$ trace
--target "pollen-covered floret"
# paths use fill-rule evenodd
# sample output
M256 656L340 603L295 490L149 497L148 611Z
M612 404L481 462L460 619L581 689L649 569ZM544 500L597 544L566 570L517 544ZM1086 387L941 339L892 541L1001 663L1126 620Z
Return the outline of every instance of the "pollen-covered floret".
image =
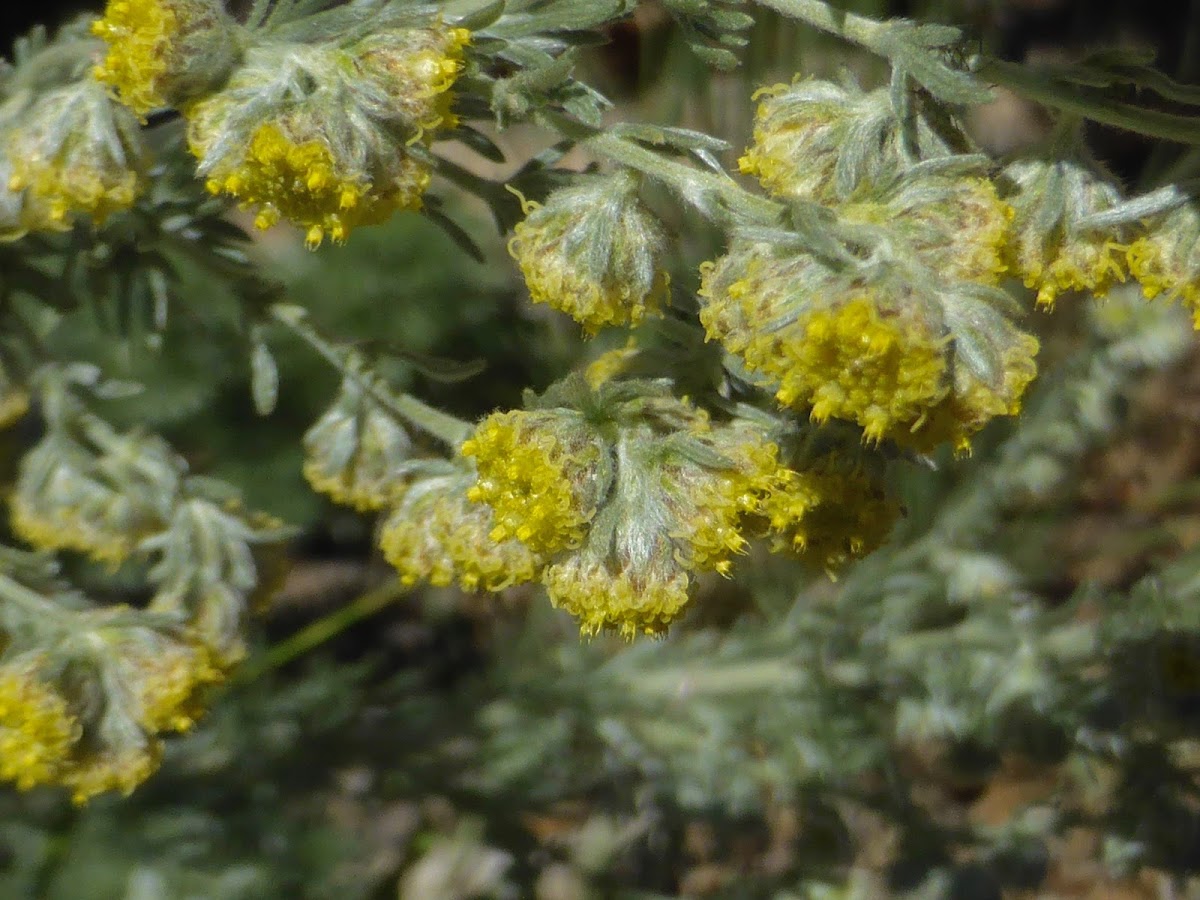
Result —
M1050 159L1021 159L1007 166L1003 174L1012 187L1005 199L1014 207L1013 237L1009 244L1009 266L1037 295L1037 303L1051 307L1061 294L1079 290L1103 298L1114 285L1124 282L1130 276L1127 255L1136 229L1130 224L1092 224L1087 220L1110 211L1122 201L1119 190L1096 166L1070 157Z
M834 574L848 562L869 554L884 542L899 514L899 505L887 492L882 482L859 463L849 462L836 454L830 454L788 471L779 489L771 494L763 503L763 515L769 523L773 550L790 552L808 564Z
M46 92L29 106L10 125L3 151L12 167L7 189L24 193L20 224L27 230L67 230L75 213L100 224L115 212L129 208L141 190L148 159L137 119L129 109L114 102L100 84L88 79Z
M495 414L484 421L461 449L462 456L473 458L478 471L478 482L467 492L471 502L486 503L495 512L495 524L491 534L494 541L518 539L536 553L548 554L578 546L611 478L609 460L599 440L578 414L571 410L515 411Z
M108 0L104 16L93 23L92 32L108 44L107 53L94 70L95 77L112 88L123 103L141 116L155 109L182 104L227 77L239 52L237 28L218 0Z
M312 487L338 503L354 507L361 512L384 508L404 484L397 468L409 458L412 442L403 426L352 379L347 379L336 402L304 435L303 444L305 452L303 474Z
M134 719L148 734L167 732L187 732L204 713L203 699L208 688L224 680L224 671L210 648L193 639L183 639L140 628L123 630L113 642L116 665L130 690L131 712Z
M1161 295L1173 300L1178 299L1192 312L1196 328L1200 328L1200 212L1194 199L1155 217L1146 223L1146 233L1132 242L1126 255L1130 272L1139 283L1146 298L1153 299Z
M79 734L79 725L71 713L66 702L53 686L42 680L39 673L43 662L34 656L0 663L0 780L14 782L18 789L27 790L38 785L54 782Z
M265 230L284 218L303 228L308 246L317 247L326 237L343 242L354 227L380 223L399 210L419 209L432 172L423 147L433 138L433 125L451 123L444 109L466 38L459 31L438 26L413 30L441 36L434 40L414 43L420 62L410 81L396 82L398 61L388 65L387 44L365 43L361 50L323 45L275 44L253 47L223 90L187 106L189 148L200 161L198 169L211 193L226 193L245 207L257 207L256 226ZM445 65L430 66L431 54L440 53ZM399 92L418 104L395 102Z
M575 318L589 335L608 325L635 325L662 307L669 296L669 276L664 267L665 236L661 225L637 197L637 179L626 172L612 176L589 179L550 194L543 205L525 203L527 218L516 226L508 248L520 267L533 302L546 304Z
M467 493L474 480L473 472L456 470L442 475L434 475L415 481L396 502L380 530L379 545L385 557L397 570L404 584L426 581L436 586L446 586L456 582L465 590L496 591L535 579L541 568L541 559L524 544L512 538L495 540L492 536L495 526L491 507L469 501Z

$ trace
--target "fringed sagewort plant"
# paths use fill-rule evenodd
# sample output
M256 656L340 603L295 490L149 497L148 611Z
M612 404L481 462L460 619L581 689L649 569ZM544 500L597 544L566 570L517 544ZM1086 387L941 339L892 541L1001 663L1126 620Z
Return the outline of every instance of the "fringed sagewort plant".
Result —
M965 456L992 422L1008 417L1015 442L1041 350L1034 308L1079 304L1126 288L1198 306L1197 200L1184 180L1131 194L1087 152L1084 118L1187 144L1200 142L1197 119L1114 100L1105 85L1143 82L1182 103L1188 92L1142 65L1044 75L975 53L956 28L856 17L815 0L763 0L759 5L853 43L887 61L891 83L878 88L807 78L759 89L752 142L736 162L720 138L676 126L614 123L609 100L576 77L575 54L638 4L462 1L441 7L398 0L258 0L235 11L217 0L109 0L101 17L20 41L0 81L0 424L20 459L6 496L10 538L31 549L0 549L0 774L20 787L63 784L81 801L106 789L131 790L156 767L162 735L191 727L206 693L245 654L251 614L278 579L287 527L250 507L236 488L193 473L206 452L181 453L147 424L109 418L105 408L138 388L113 355L83 347L83 311L128 344L158 352L173 339L198 355L219 342L247 366L254 405L268 415L289 386L271 346L287 334L322 355L342 381L332 405L295 438L308 484L334 502L380 516L378 545L403 582L495 592L534 582L588 634L660 635L767 552L798 560L809 574L835 576L886 545L904 511L894 475L947 449ZM256 265L235 222L292 223L311 251L402 213L422 212L467 250L487 259L480 242L447 214L447 199L465 191L484 203L504 232L530 300L573 317L589 338L638 327L625 347L572 367L522 407L461 419L401 391L395 373L439 368L411 347L391 352L330 337ZM961 123L998 83L1046 104L1057 120L1045 143L1001 161L984 154ZM755 3L666 2L701 57L732 68ZM522 161L505 184L479 176L464 159L505 157L487 133L519 123L542 131L554 148ZM99 566L128 603L68 582L85 559ZM687 229L706 230L711 258L697 269L680 262L698 243ZM186 298L194 277L228 297L200 305ZM585 173L555 165L573 147L593 163ZM930 732L920 704L904 728ZM461 297L435 296L429 306L455 307Z

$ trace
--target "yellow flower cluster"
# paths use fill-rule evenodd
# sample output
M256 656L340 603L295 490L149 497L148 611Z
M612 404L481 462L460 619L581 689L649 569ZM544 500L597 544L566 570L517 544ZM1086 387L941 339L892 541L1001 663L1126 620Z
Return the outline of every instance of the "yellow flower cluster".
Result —
M1129 279L1128 253L1136 230L1132 225L1099 227L1088 227L1087 218L1108 212L1122 202L1118 187L1085 161L1070 159L1030 159L1016 161L1005 168L1004 177L1013 185L1009 199L1016 211L1007 255L1011 269L1030 288L1036 291L1038 303L1050 308L1061 294L1077 291L1103 298L1113 286Z
M635 325L661 308L669 297L670 277L663 267L665 239L661 226L637 198L637 180L624 172L610 177L588 180L552 193L543 205L524 201L526 219L516 226L508 250L519 265L533 303L544 303L575 318L590 336L609 325Z
M108 0L104 16L92 24L92 33L108 44L107 53L93 71L95 78L111 87L123 103L142 116L155 109L177 105L225 77L238 51L237 28L218 2L211 0Z
M461 447L462 456L474 459L479 479L467 494L472 502L489 504L495 513L495 525L491 533L492 541L519 540L535 552L549 554L578 546L597 508L603 476L601 443L580 418L575 417L574 427L568 427L569 418L556 411L542 412L513 411L490 416Z
M731 573L735 558L747 552L750 539L773 527L785 530L791 541L798 541L805 511L843 498L812 492L799 473L780 463L777 446L755 425L739 421L717 425L688 402L661 396L624 401L605 401L605 391L617 395L618 385L603 383L595 401L607 414L582 418L575 410L557 407L502 413L485 420L462 449L477 463L480 479L468 495L497 517L488 539L524 543L532 557L522 557L519 581L539 576L553 604L575 615L585 635L611 628L626 637L662 633L687 605L697 572ZM823 564L830 568L855 553L872 549L874 532L866 531L860 539L825 537L847 547L838 561L830 550ZM787 498L803 493L803 509ZM836 518L825 511L831 529Z
M883 544L900 513L899 505L887 492L882 484L860 464L846 461L842 455L828 454L798 471L789 471L787 489L774 492L764 502L762 513L768 520L773 533L772 548L777 552L790 551L809 564L833 573L850 561L865 556Z
M254 47L221 90L185 106L189 144L210 192L228 194L245 207L257 207L256 227L267 229L283 218L304 228L307 245L317 247L326 237L343 242L354 227L382 222L397 210L418 209L430 179L430 166L414 149L430 142L436 129L452 124L449 92L459 72L468 32L436 23L425 28L380 33L346 49L323 45L270 45Z
M1195 327L1200 329L1200 210L1193 199L1156 217L1147 224L1146 235L1137 239L1129 246L1126 257L1130 273L1140 284L1146 297L1152 299L1161 295L1171 299L1180 299L1193 314Z
M47 91L12 121L5 133L0 133L0 154L7 157L10 173L6 189L21 194L20 230L68 230L72 215L81 214L96 223L103 223L112 213L129 208L141 191L148 158L135 116L126 108L112 102L100 85L88 80Z
M98 562L116 565L127 559L139 542L162 526L163 503L169 503L178 473L175 460L163 443L134 435L118 438L118 446L97 455L83 444L53 431L23 456L15 488L9 499L11 528L18 537L41 550L69 550L85 553ZM153 466L142 464L153 459Z
M752 99L761 100L757 109L752 143L738 162L741 173L756 177L767 192L779 198L829 204L846 201L890 181L904 160L903 133L887 89L864 93L852 86L811 79L761 88ZM932 156L949 153L943 141L918 119L917 137L923 151Z
M491 509L485 505L470 502L467 495L474 478L472 472L457 472L418 480L405 491L384 521L380 534L379 545L385 557L397 570L403 583L412 584L424 580L436 586L446 586L456 582L466 591L498 591L536 578L541 564L539 556L516 539L493 539L494 521Z
M78 739L80 728L62 696L38 677L39 664L35 658L0 666L0 780L14 782L21 791L56 780L63 762Z
M996 416L1017 414L1024 391L1036 373L1037 340L1015 327L1006 311L1011 302L997 287L1011 271L1023 272L1011 253L1023 216L979 167L978 157L957 157L921 115L906 133L885 90L865 94L817 80L769 89L758 113L754 142L741 162L743 171L756 175L768 191L785 199L824 206L830 245L818 255L807 241L790 240L787 235L737 238L724 256L702 267L700 318L709 339L718 341L773 393L781 405L808 412L815 423L837 418L858 424L869 442L888 440L924 452L947 442L965 452L972 435ZM916 136L916 148L929 164L916 165L904 136ZM826 220L799 207L795 215L812 218L809 229Z
M203 648L139 627L127 629L102 627L90 633L95 645L104 647L104 657L70 659L74 678L96 678L98 702L76 683L69 691L60 681L69 661L52 664L47 654L27 654L0 662L0 779L11 781L21 790L56 784L69 788L76 803L84 803L94 795L114 789L128 794L154 771L161 753L160 732L190 729L199 711L198 694L224 677Z

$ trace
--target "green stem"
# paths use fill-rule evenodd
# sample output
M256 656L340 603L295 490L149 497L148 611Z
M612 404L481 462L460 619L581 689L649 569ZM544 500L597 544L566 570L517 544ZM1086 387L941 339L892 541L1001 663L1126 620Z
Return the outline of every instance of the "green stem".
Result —
M640 172L672 188L693 203L705 195L718 197L727 210L740 220L762 224L777 222L783 209L779 204L746 190L726 174L704 170L648 148L612 130L603 131L590 127L559 113L544 111L538 115L542 125L610 160Z
M351 379L363 390L384 407L407 422L425 431L455 449L465 441L473 429L471 424L427 405L407 393L395 394L379 391L370 379L363 378L346 364L345 355L315 332L304 320L304 311L297 307L277 305L272 307L272 316L299 337L346 377Z
M232 684L245 684L287 664L327 642L345 631L353 625L376 614L405 593L407 589L396 579L363 594L350 603L308 625L270 648L259 658L244 665L232 680Z
M1153 137L1188 144L1200 144L1200 119L1141 107L1116 100L1095 89L1052 79L1027 66L991 59L982 59L975 68L979 77L993 84L1007 88L1024 97L1060 111L1075 114L1094 121Z
M834 35L885 57L889 55L884 49L882 37L888 28L887 24L868 17L833 8L821 0L758 0L759 4L772 9L788 17L802 21L820 30Z

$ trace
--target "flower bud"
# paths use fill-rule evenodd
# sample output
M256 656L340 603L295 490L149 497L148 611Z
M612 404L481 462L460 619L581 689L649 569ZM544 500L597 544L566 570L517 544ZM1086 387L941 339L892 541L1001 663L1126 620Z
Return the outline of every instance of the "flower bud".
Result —
M468 500L468 490L475 479L471 470L456 470L416 480L401 496L385 520L380 533L379 545L387 561L398 570L402 582L409 585L424 580L436 586L446 586L456 581L466 591L484 590L497 591L536 578L541 568L540 556L513 538L494 539L495 523L491 507Z
M401 487L402 479L398 467L409 458L412 447L411 439L403 427L367 393L355 378L346 378L336 402L304 435L303 444L305 452L304 475L312 487L337 502L364 512L383 508Z
M850 199L861 191L890 180L905 164L901 131L888 90L882 89L864 94L860 89L818 80L807 80L760 89L754 96L763 98L756 115L753 142L739 162L740 172L756 177L767 191L777 197L829 205ZM918 138L923 157L941 156L951 152L922 120L918 121Z
M157 108L178 107L215 88L229 76L240 54L240 28L225 11L220 0L108 0L104 16L93 23L91 32L108 44L107 54L94 70L94 77L112 87L121 101L141 117Z
M210 192L228 194L245 207L258 207L255 226L266 229L284 217L304 229L308 246L314 249L327 236L340 243L355 226L381 223L397 210L418 209L430 179L430 164L417 152L421 143L431 141L433 123L449 123L447 91L456 74L465 38L459 30L436 25L387 40L387 33L346 49L331 45L269 44L253 47L223 89L186 107L189 143ZM390 55L406 47L416 54L410 59Z
M1179 299L1192 312L1195 326L1200 329L1200 210L1194 200L1185 203L1155 217L1146 223L1146 234L1133 242L1128 249L1126 256L1130 273L1139 282L1146 297L1152 299L1165 294L1168 299Z
M740 241L723 258L703 269L701 319L709 338L719 340L751 370L770 380L779 404L807 411L816 423L832 418L857 422L870 442L886 438L925 451L947 440L965 450L970 436L993 416L1016 413L1021 395L1035 372L1036 339L1017 330L1000 311L1009 300L993 288L961 282L944 282L931 272L923 284L895 269L835 269L806 252L771 243Z
M774 552L790 552L808 564L834 574L850 561L866 556L884 543L899 514L899 504L888 493L881 479L864 463L841 453L831 453L807 462L793 462L785 477L783 487L771 493L763 504L763 512L773 534L771 546Z
M1022 159L1007 165L1003 174L1013 187L1006 199L1015 210L1009 265L1028 287L1037 291L1037 303L1051 307L1060 294L1073 291L1087 292L1103 298L1113 285L1124 282L1129 276L1127 253L1136 231L1133 223L1091 226L1086 219L1108 212L1122 202L1118 188L1093 164L1078 158L1066 157L1050 159Z
M669 276L663 267L665 236L661 225L637 197L638 179L629 173L622 172L612 176L581 179L579 183L550 193L543 205L525 202L526 219L517 225L508 249L519 265L534 303L544 303L575 318L589 335L608 325L637 325L648 314L656 313L669 297Z
M17 482L10 501L11 523L15 535L37 548L47 550L72 550L85 553L98 561L115 565L127 559L143 539L161 527L176 491L184 465L160 439L136 434L120 435L109 432L106 427L96 425L82 441L61 430L54 429L22 459Z
M79 726L61 695L38 675L46 663L39 655L31 654L0 664L0 780L14 782L19 791L52 782L58 777L64 760L78 738Z
M876 226L886 231L886 240L902 244L901 252L910 252L924 265L945 279L997 285L1008 269L1006 259L1013 211L998 195L994 184L985 177L922 176L902 179L878 196L845 203L838 208L838 214L845 221Z
M3 151L12 170L7 189L24 192L21 220L26 230L67 230L71 213L83 214L99 225L111 214L130 207L143 186L143 175L148 164L148 153L142 139L138 121L129 109L112 101L102 86L88 79L47 91L10 123Z
M467 494L472 502L488 504L494 511L495 523L491 536L494 541L518 539L536 553L549 554L578 546L612 478L606 451L598 435L576 410L558 409L496 413L484 421L461 447L462 456L474 459L479 479Z

